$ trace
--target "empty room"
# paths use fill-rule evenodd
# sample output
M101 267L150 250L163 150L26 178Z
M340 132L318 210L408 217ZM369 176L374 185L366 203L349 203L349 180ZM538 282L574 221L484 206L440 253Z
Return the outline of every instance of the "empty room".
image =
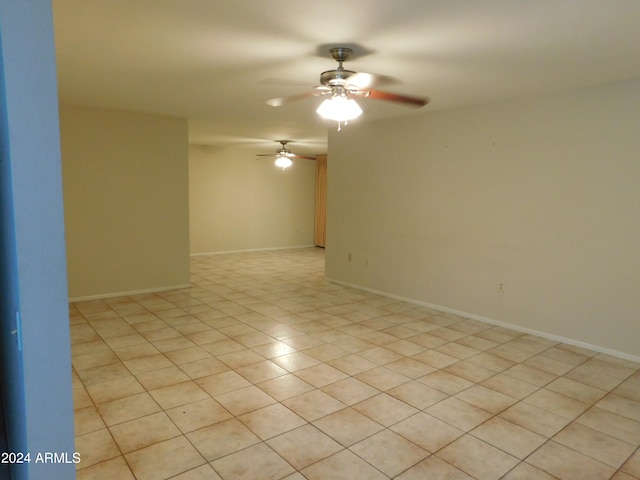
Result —
M3 295L3 404L8 473L13 479L224 480L450 479L463 480L640 480L640 66L640 4L635 1L353 1L57 0L2 6L0 27L6 103L3 136L3 279L9 287ZM34 461L43 452L54 452L48 461Z

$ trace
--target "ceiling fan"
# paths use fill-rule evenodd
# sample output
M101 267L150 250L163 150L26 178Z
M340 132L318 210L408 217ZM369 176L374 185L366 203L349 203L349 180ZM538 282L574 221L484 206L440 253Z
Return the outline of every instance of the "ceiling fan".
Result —
M388 82L388 77L368 73L346 70L343 66L343 62L347 61L353 54L353 50L346 47L331 48L330 53L334 60L338 62L337 69L322 72L320 76L320 85L315 87L313 92L285 97L273 98L266 101L269 106L280 106L290 102L314 96L322 96L331 95L320 106L317 110L318 114L325 118L337 121L339 131L341 122L345 123L361 114L362 110L352 97L361 97L396 102L415 107L421 107L429 103L428 99L385 92L371 88L379 84Z
M277 149L275 154L258 154L257 157L276 157L275 165L284 170L292 165L292 158L298 158L311 160L315 160L315 157L311 156L307 156L299 155L294 153L290 150L286 148L287 143L291 143L289 140L277 140L283 146Z

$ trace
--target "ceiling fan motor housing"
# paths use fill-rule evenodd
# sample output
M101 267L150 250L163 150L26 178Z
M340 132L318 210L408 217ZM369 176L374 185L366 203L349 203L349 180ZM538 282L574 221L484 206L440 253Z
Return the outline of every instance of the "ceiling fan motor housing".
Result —
M320 81L321 85L330 86L337 86L344 85L349 77L355 74L356 72L350 70L340 69L326 71L321 73L320 77Z

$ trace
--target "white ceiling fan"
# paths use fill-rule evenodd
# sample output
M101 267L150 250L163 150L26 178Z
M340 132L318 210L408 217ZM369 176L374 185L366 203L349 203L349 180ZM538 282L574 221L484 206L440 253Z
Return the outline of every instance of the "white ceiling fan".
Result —
M386 92L371 88L380 84L388 83L388 77L367 73L348 70L343 67L343 62L347 61L353 54L353 49L345 47L330 48L330 54L338 63L338 68L320 73L320 86L314 87L314 91L303 94L267 99L266 104L273 106L280 106L290 102L299 100L314 96L328 96L317 110L318 114L325 118L337 121L339 125L355 118L362 114L362 110L353 97L360 97L395 102L419 108L428 104L429 99Z
M297 158L311 160L315 160L316 158L312 156L308 156L300 155L294 153L290 150L286 148L286 145L292 141L286 140L278 140L282 147L277 149L275 154L258 154L257 157L276 157L275 161L275 165L283 170L291 166L293 163L292 159Z

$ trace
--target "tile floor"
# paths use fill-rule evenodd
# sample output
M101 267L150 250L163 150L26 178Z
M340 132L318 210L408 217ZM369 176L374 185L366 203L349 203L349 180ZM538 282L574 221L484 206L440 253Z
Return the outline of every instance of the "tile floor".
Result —
M192 288L71 304L76 442L83 461L78 465L78 479L170 479L191 480L218 479L356 480L479 479L537 480L640 479L640 364L349 288L324 282L324 250L302 249L193 257Z

